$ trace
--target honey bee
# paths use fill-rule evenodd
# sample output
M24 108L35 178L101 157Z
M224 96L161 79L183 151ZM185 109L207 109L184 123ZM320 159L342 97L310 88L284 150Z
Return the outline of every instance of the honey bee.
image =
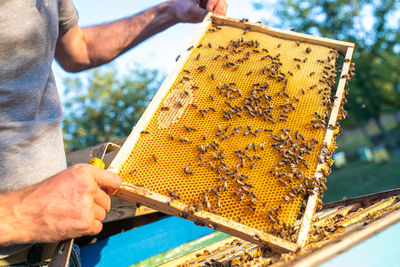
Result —
M213 188L212 190L211 188L211 192L213 192L218 198L219 196L219 195L218 191Z
M275 223L275 220L271 214L268 214L268 219L273 223Z
M243 190L240 188L236 190L233 194L235 196L236 196Z
M227 191L228 187L228 185L226 181L223 183L224 192L225 191Z
M285 186L288 186L288 183L286 181L279 179L278 182Z
M292 199L290 197L286 196L284 196L283 199L284 200L288 202L292 202Z
M248 201L252 204L253 204L257 202L258 201L257 198L253 198Z
M190 165L190 164L184 167L184 173L188 175L192 175L195 174L191 171L189 171Z

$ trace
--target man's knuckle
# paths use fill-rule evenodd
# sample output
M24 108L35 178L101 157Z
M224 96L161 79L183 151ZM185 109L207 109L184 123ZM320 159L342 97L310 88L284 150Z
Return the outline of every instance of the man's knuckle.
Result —
M82 218L82 220L80 220L78 224L78 228L81 232L85 232L86 233L90 231L92 226L92 224L90 222L89 218Z

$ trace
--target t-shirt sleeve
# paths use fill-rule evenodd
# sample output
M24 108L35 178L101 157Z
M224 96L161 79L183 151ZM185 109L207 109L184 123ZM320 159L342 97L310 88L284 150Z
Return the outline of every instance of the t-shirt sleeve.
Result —
M60 32L65 31L71 28L77 24L78 22L78 13L72 1L73 0L58 0L59 23L59 30Z

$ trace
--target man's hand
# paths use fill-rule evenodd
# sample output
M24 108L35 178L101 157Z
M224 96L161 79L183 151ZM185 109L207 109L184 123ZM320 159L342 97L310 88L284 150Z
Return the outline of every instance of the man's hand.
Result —
M102 221L110 207L110 196L119 188L121 181L120 177L112 173L87 164L79 164L65 170L44 181L21 190L8 193L0 194L0 213L2 217L0 224L0 244L26 243L33 242L52 242L85 235L98 234L102 228Z
M200 22L205 16L209 12L213 12L219 15L225 15L227 10L228 5L225 0L169 0L170 4L174 7L175 13L178 19L182 22Z

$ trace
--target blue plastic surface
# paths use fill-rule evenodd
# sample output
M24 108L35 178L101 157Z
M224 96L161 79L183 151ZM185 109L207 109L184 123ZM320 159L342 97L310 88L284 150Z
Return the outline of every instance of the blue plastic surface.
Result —
M323 267L351 266L370 267L400 266L400 248L399 244L400 232L400 223L398 223L385 230L350 249L325 263L324 263L319 266Z
M117 267L130 265L188 242L208 234L215 231L209 228L197 226L193 222L176 217L165 217L156 222L146 225L115 235L91 245L85 246L81 248L82 267L87 267L98 266L96 267L110 266Z

